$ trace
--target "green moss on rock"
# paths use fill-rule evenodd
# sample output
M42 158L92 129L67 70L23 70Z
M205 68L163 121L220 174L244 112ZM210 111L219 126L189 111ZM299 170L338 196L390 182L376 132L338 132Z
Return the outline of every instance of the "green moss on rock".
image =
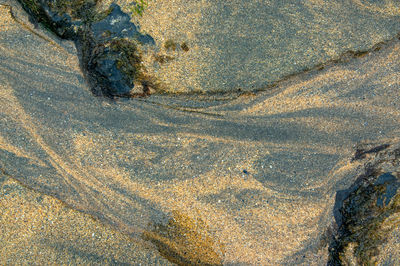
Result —
M110 48L113 52L118 52L120 57L116 60L118 69L120 69L128 78L132 80L136 80L140 78L141 69L142 69L141 57L137 49L137 46L134 41L123 39L112 40L109 44Z

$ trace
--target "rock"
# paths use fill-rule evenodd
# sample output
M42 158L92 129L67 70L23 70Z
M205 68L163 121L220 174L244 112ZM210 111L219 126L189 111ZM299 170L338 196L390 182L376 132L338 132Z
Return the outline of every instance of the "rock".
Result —
M111 98L124 96L129 97L137 95L146 95L149 91L147 87L149 82L141 72L141 57L137 48L137 44L156 44L151 36L141 34L135 24L130 21L130 16L122 11L120 7L114 3L104 12L97 11L97 0L77 1L79 0L70 1L56 0L52 1L36 0L19 0L25 10L39 22L43 24L61 38L75 41L80 55L81 66L93 93ZM136 80L142 83L144 89L139 93L131 93Z
M339 228L330 246L330 256L328 265L339 265L356 263L361 265L380 264L378 260L379 248L385 244L389 235L400 227L400 222L400 143L396 143L388 144L386 143L382 145L364 145L358 148L353 160L364 160L364 165L361 173L357 178L354 184L347 190L337 191L334 213L336 222Z
M149 35L142 35L134 23L130 22L130 16L122 11L121 7L114 3L109 6L110 13L102 20L93 22L90 26L90 30L96 42L104 42L104 39L108 41L117 38L123 39L124 38L134 39L143 44L155 44L154 39Z

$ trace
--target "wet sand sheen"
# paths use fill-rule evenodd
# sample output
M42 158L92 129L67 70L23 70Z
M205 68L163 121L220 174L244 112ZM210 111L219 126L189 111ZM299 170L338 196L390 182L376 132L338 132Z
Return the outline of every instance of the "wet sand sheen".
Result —
M400 44L397 40L380 51L346 63L294 77L281 83L274 91L242 96L227 102L220 102L209 99L205 102L196 102L193 97L188 97L187 104L204 113L190 113L153 104L154 101L173 106L177 98L162 96L127 101L109 102L92 96L85 84L71 43L62 42L63 52L42 39L31 34L10 19L7 12L3 12L0 23L8 25L7 31L1 31L0 101L2 108L0 123L0 150L1 166L10 175L30 187L63 200L70 206L92 215L133 237L164 241L170 251L189 239L178 239L174 233L189 227L193 235L204 235L204 243L215 251L217 262L255 264L260 263L279 264L298 262L319 264L327 261L327 247L322 234L333 221L332 212L335 191L349 187L358 164L348 162L354 151L352 146L360 140L395 136L399 131L398 91L400 84L399 59ZM215 113L220 116L208 116L207 112Z

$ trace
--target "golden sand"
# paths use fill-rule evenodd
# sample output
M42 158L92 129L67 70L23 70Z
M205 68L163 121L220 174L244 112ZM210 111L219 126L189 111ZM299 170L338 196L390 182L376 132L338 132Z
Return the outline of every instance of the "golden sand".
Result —
M381 50L337 65L327 65L324 70L305 73L281 82L271 90L219 102L209 98L202 98L208 106L191 99L181 106L178 98L168 96L112 102L93 97L84 81L71 42L60 42L61 49L35 35L11 20L7 9L1 8L0 25L10 25L1 29L0 46L3 63L0 67L0 146L1 166L10 178L3 182L0 204L2 262L106 263L119 262L153 264L166 262L161 255L176 263L242 264L257 265L296 264L326 264L328 243L324 234L333 223L332 210L336 191L347 187L359 165L350 162L354 144L363 139L391 138L399 133L399 41L394 41ZM183 87L198 89L201 70L208 67L197 57L208 51L191 44L203 9L208 8L207 1L189 1L191 21L189 23L176 7L183 1L154 1L140 21L143 30L157 36L166 35L157 39L161 54L174 56L180 64L160 67L159 77L164 83L182 81ZM170 38L178 43L187 42L190 51L174 51L164 45ZM172 20L182 29L176 31L187 35L173 35ZM15 183L14 179L40 192L33 192Z

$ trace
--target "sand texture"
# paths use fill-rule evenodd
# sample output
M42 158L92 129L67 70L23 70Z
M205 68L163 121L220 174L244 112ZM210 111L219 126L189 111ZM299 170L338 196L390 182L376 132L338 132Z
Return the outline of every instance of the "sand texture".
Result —
M6 255L0 262L43 262L46 258L53 263L104 263L153 264L162 263L226 265L327 265L331 232L335 229L334 208L336 191L348 188L355 180L363 162L351 160L360 141L394 142L400 131L400 42L396 35L399 30L398 2L384 1L387 6L369 1L352 1L352 9L322 0L305 2L337 14L346 9L349 17L355 12L370 14L377 22L368 21L364 32L356 30L358 43L349 37L335 34L335 26L347 33L347 27L354 29L354 25L341 26L330 20L318 24L324 35L316 28L308 43L299 48L295 45L289 49L296 58L282 54L270 68L286 68L273 77L273 81L309 66L311 58L318 58L317 63L329 61L347 50L367 49L384 40L392 40L358 56L349 55L338 62L331 62L323 67L290 77L267 89L264 85L270 82L263 74L269 57L259 57L267 50L280 55L280 44L273 44L275 50L258 41L259 35L250 42L260 50L248 56L248 66L236 72L242 62L224 63L236 50L222 52L214 47L224 47L224 30L234 30L200 17L193 24L193 37L185 23L175 32L188 35L167 36L176 29L167 29L165 38L188 42L189 52L179 51L182 56L174 67L161 67L157 78L168 80L170 88L197 90L253 86L261 90L255 93L229 93L213 95L155 95L145 98L110 100L93 96L82 74L73 43L60 40L30 23L27 17L14 1L8 1L21 24L11 17L8 6L0 6L0 215L1 222L0 251ZM137 19L141 24L141 29L156 37L160 51L165 48L160 36L166 20L181 16L171 9L171 16L151 27L152 15L167 2L181 6L181 1L154 1L147 15ZM387 262L398 253L398 230L388 236L392 244L379 247L377 262ZM241 1L234 1L222 8L219 0L213 7L206 1L187 1L189 6L207 7L208 20L223 8L242 11ZM212 53L205 53L197 34L200 30L203 41L210 41ZM304 49L318 46L316 54L308 56ZM205 22L216 26L204 31ZM271 35L272 40L286 42L278 36ZM303 67L293 68L291 62L299 62ZM17 253L10 247L14 244L22 251ZM323 46L322 39L336 44ZM251 64L258 58L264 61L260 64ZM29 252L21 249L29 242ZM368 23L379 26L372 31ZM110 235L115 236L108 243L105 239ZM90 239L93 233L102 239ZM217 40L209 37L215 31ZM363 21L349 22L365 25ZM58 221L50 226L48 220ZM33 226L44 229L26 229Z
M148 245L143 241L139 242L103 224L89 216L71 209L61 202L52 197L31 191L14 180L2 177L0 191L0 251L1 255L0 260L1 265L29 264L44 265L52 264L63 265L78 265L108 264L119 265L127 264L160 265L171 265L168 261L159 255Z
M177 93L207 92L240 90L249 91L260 90L291 74L303 71L330 60L336 59L346 52L367 50L377 43L391 39L400 31L400 2L395 0L378 1L356 0L343 1L317 0L296 1L258 0L245 1L241 0L206 0L198 1L176 0L172 1L152 0L142 17L138 16L134 18L143 31L154 37L158 48L146 53L145 64L151 75L164 85L167 91ZM125 10L129 10L129 0L119 0ZM184 51L179 45L186 43L189 51ZM171 47L171 42L176 45Z

